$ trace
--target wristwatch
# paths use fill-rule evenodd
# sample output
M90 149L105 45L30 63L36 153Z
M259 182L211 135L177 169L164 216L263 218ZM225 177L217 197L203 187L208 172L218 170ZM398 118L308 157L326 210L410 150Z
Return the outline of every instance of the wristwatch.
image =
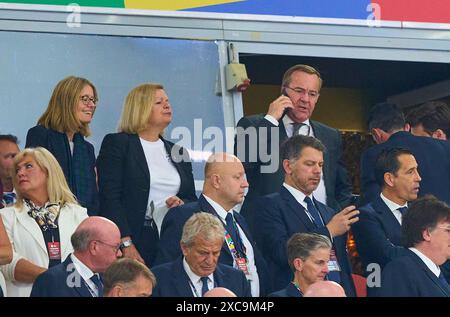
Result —
M120 248L121 250L125 248L130 247L133 243L131 239L125 239L127 240L123 240L120 244Z

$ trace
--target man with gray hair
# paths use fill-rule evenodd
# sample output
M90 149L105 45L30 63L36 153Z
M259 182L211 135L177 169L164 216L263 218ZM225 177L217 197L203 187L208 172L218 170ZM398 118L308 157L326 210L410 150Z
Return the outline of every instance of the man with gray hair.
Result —
M288 263L293 273L294 278L285 288L270 295L272 297L303 297L308 287L318 281L323 281L329 272L328 267L328 263L330 259L330 253L332 246L331 241L325 236L314 233L296 233L288 240L287 249Z
M250 285L242 271L233 268L219 263L218 262L224 240L224 227L221 221L217 217L205 212L202 212L193 214L184 225L180 244L183 255L174 261L154 267L152 270L156 277L158 283L153 293L153 297L202 297L209 290L215 287L224 287L232 291L239 297L251 297Z
M103 284L101 277L98 273L103 273L116 259L122 255L120 249L120 232L117 226L111 221L103 217L96 216L87 218L81 222L71 237L74 253L67 257L64 262L55 266L38 276L33 286L31 297L99 297L103 296Z
M156 285L156 279L154 275L147 267L147 266L136 260L129 258L121 258L110 265L103 275L104 287L104 297L147 297L151 296L153 287Z

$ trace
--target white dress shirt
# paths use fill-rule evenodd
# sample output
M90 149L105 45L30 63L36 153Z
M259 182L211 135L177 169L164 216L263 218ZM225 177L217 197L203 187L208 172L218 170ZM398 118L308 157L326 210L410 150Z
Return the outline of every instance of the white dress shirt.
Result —
M203 284L201 280L201 277L197 275L192 271L185 258L183 256L183 265L184 269L188 276L191 282L190 285L191 290L195 298L196 297L202 297L202 288ZM211 273L208 277L208 289L210 290L215 287L214 286L214 277Z
M397 209L404 207L408 207L407 204L402 205L398 205L398 204L392 201L387 198L381 193L380 192L380 196L383 201L388 207L391 211L399 223L402 224L402 215L400 211Z
M439 278L441 271L438 265L437 266L434 262L421 252L417 249L412 247L408 249L411 250L413 252L421 259L434 275Z
M96 273L93 272L82 262L73 254L70 255L70 256L76 270L83 279L87 284L90 292L95 296L92 297L99 297L98 290L95 284L91 281L91 277Z
M304 200L306 196L304 193L286 183L283 183L283 185L294 197L298 203L302 205L305 209L305 211L310 220L314 223L313 217L310 214L307 208L307 204ZM308 196L312 201L316 197L312 194ZM322 217L319 211L319 215L323 224L326 225Z
M321 178L317 189L313 192L315 199L326 205L327 201L326 189L323 176L323 173L321 173ZM300 127L299 132L300 135L306 135L310 136L315 137L314 132L311 126L309 118L303 122L304 126ZM286 114L282 119L285 129L287 136L291 137L293 133L293 125L294 121ZM271 115L266 115L264 118L276 126L280 123Z
M246 250L246 256L248 261L247 266L249 274L250 284L251 288L252 297L259 297L260 292L259 285L259 278L256 267L255 262L254 250L249 240L242 229L239 224L235 221L237 227L239 231L239 234ZM226 217L229 212L233 214L233 209L227 211L220 205L210 198L203 194L208 203L212 206L217 213L221 221L226 225ZM233 267L238 269L236 262L237 261L233 261Z

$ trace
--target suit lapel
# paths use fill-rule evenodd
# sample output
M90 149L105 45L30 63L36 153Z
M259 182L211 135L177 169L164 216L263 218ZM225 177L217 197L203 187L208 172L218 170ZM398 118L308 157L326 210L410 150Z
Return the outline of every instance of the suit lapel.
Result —
M327 150L327 151L324 152L324 156L323 177L324 182L326 190L326 192L328 190L330 186L327 181L328 181L327 176L331 175L330 166L330 161L329 157L330 153L329 148L327 134L326 136L323 132L323 128L322 130L315 121L311 120L310 121L311 127L314 135L316 139L320 140L325 146ZM330 196L328 192L327 192L327 196Z
M139 166L147 179L149 183L150 181L150 176L148 168L147 162L142 146L140 142L139 137L137 134L130 134L129 137L129 157L134 157L134 160L137 166Z
M332 216L330 213L323 204L319 202L314 198L313 197L314 203L322 218L324 226L330 221Z
M71 234L74 232L70 232L66 226L66 224L71 223L73 223L66 218L70 217L66 206L66 208L61 208L60 211L58 222L58 228L60 237L61 255L62 259L64 259L64 257L67 253L69 246L71 246L71 240L70 242Z
M218 214L217 213L214 208L210 205L203 195L201 194L198 200L199 206L200 206L200 210L210 213L219 218ZM232 257L231 251L229 249L227 243L226 245L226 241L225 240L222 247L221 256L225 254L230 255L228 256ZM233 259L230 260L233 261Z
M239 213L234 211L233 214L233 215L240 227L243 231L245 235L252 245L253 238L252 240L252 238L249 229L246 224L244 219Z
M302 222L309 232L315 229L314 225L306 214L305 209L292 195L283 185L282 188L280 192L282 198L285 203L285 209L287 210Z
M172 151L173 145L164 139L165 138L160 137L161 140L164 144L165 149L174 167L175 167L179 174L181 179L183 179L182 175L184 175L184 171L181 166L180 163L181 162L183 162L184 158L181 157L181 153L176 153L175 157L177 161L176 163L172 155Z
M217 264L216 269L213 274L214 278L214 287L223 287L227 285L224 285L224 281L226 277L220 267L219 264Z
M280 144L285 140L288 138L286 131L286 128L284 124L283 120L280 119L279 122L279 136Z
M77 270L76 270L72 260L69 253L69 255L65 261L63 262L64 270L67 274L66 281L69 282L74 283L74 287L69 287L70 289L74 289L79 295L81 297L92 297L92 295L87 286L86 283L82 277Z
M432 282L436 287L440 289L441 292L447 296L450 296L450 295L444 288L441 284L438 278L426 265L418 255L413 252L409 250L410 254L412 258L420 268L424 271L426 275Z
M37 243L42 249L46 255L48 254L44 239L43 234L39 226L33 218L28 215L25 205L23 205L20 211L15 208L15 213L18 221L31 235L36 241Z
M183 258L181 255L177 260L172 263L173 280L173 284L175 287L179 296L186 297L193 297L193 294L191 288L189 284L189 278L183 267Z
M373 209L380 215L382 222L385 227L385 232L391 242L396 245L400 245L401 241L401 226L397 219L396 219L394 215L387 205L383 201L379 195L373 203Z

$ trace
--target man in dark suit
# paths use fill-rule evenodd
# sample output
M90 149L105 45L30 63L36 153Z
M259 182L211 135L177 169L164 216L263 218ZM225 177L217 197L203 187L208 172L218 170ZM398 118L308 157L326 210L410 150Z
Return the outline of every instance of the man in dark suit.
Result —
M320 141L312 137L300 135L296 135L284 142L281 147L281 155L283 167L285 171L285 181L280 191L263 197L259 200L258 207L259 216L257 240L268 263L275 289L285 287L292 279L292 273L289 269L286 248L286 241L296 232L312 232L326 236L333 242L333 246L329 263L330 272L328 278L342 284L348 296L355 296L355 291L351 275L351 268L346 249L347 232L352 224L358 221L358 212L354 206L350 206L337 213L332 209L316 200L312 194L320 182L324 161L323 154L325 147Z
M385 265L393 259L403 254L405 249L401 245L401 228L402 218L407 210L408 203L417 199L421 178L418 172L418 165L412 153L408 150L400 148L387 148L382 151L376 162L375 169L375 176L382 189L382 193L372 202L360 208L360 219L352 228L358 252L361 259L364 271L370 263L377 263L382 270ZM367 273L371 273L370 269Z
M270 290L267 266L253 239L245 219L238 213L234 211L233 207L242 202L245 190L248 186L242 164L236 156L224 153L218 153L210 156L205 166L205 180L202 194L197 202L190 203L171 209L163 220L158 255L156 260L157 264L173 261L181 255L181 251L179 243L184 223L194 214L202 211L210 213L221 220L230 236L224 241L219 259L220 263L239 268L244 271L251 284L252 295L256 297L266 295ZM230 247L232 240L234 247Z
M0 208L14 205L16 201L16 194L14 188L12 177L13 173L12 173L14 157L20 152L18 145L18 140L16 136L8 134L9 135L0 135L0 182L3 189L0 196Z
M183 256L174 261L154 267L152 270L155 275L157 280L157 284L152 296L157 297L202 297L209 290L215 287L224 287L230 290L239 297L251 297L250 285L243 272L223 264L218 263L218 259L224 242L224 227L221 221L210 213L200 212L193 215L184 225L180 245L182 250Z
M369 129L377 144L364 152L361 157L361 191L363 195L363 204L369 203L378 197L380 193L380 185L377 183L374 171L375 163L376 159L384 148L402 147L411 151L415 158L418 164L418 170L422 178L420 186L419 196L426 194L432 194L445 202L450 203L450 142L427 137L423 137L415 136L408 132L410 126L405 123L405 119L401 110L394 105L385 103L374 106L369 116Z
M99 297L103 296L103 284L99 273L103 273L116 259L122 255L120 249L120 232L117 226L112 222L106 218L94 216L87 218L78 226L71 239L74 251L64 262L55 266L38 276L33 285L31 297Z
M450 259L449 239L450 235L450 206L432 196L425 196L411 203L409 210L403 218L402 235L404 246L409 249L406 255L396 258L386 266L382 273L379 294L381 296L424 297L450 297L450 287L438 266Z
M296 233L288 240L287 249L288 264L293 273L294 277L292 281L282 290L273 293L268 297L303 297L309 287L318 281L323 281L329 272L328 265L330 258L330 253L332 246L331 241L325 236L313 233Z
M237 125L237 133L235 143L235 153L243 162L250 187L241 212L247 219L253 230L256 214L254 207L255 203L261 196L279 191L284 180L284 171L279 161L279 147L283 141L292 136L297 134L313 136L320 140L327 148L324 159L323 175L315 192L316 199L334 209L338 210L349 205L351 197L351 184L345 167L342 161L342 143L339 131L316 121L310 120L319 97L322 84L322 80L318 71L309 65L295 65L286 71L282 79L281 95L270 104L267 114L261 114L241 118Z

